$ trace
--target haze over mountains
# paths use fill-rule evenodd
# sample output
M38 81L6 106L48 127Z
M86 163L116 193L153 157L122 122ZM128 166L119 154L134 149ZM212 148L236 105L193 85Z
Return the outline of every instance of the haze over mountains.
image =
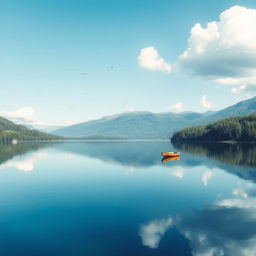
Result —
M61 136L82 138L83 137L114 137L132 139L152 139L169 138L176 131L183 128L201 124L205 124L228 117L248 114L256 112L256 97L247 100L243 101L222 110L214 112L215 111L208 111L203 113L189 112L175 113L169 112L163 113L141 112L143 111L133 112L127 112L111 116L107 116L97 120L93 120L55 130L53 133Z
M115 115L103 117L101 119L89 121L66 127L49 127L44 130L53 134L70 138L85 139L151 139L157 139L170 138L175 131L188 127L202 124L204 125L229 117L244 115L256 112L256 97L243 101L219 111L209 111L202 113L190 112L174 113L170 112L162 113L155 113L144 111L127 112ZM57 137L51 137L46 134L34 130L28 129L21 125L17 125L3 118L0 118L0 131L3 138L9 138L36 139L51 139Z
M159 113L143 112L137 111L139 112L128 112L116 115L104 117L100 119L86 122L74 125L64 128L56 130L54 134L70 137L104 136L105 137L115 137L133 139L167 138L174 131L182 127L187 126L192 122L210 114L207 113L202 114L191 112L186 112L178 114L174 113Z

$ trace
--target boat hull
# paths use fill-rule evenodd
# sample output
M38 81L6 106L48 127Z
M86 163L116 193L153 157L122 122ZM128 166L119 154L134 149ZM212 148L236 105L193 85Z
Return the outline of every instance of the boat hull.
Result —
M165 156L170 157L179 157L180 155L180 153L178 152L162 152L162 156L167 157Z

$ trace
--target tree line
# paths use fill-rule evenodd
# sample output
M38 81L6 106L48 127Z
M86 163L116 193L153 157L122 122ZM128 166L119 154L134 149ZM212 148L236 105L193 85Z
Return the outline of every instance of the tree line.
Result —
M219 142L213 143L191 142L180 141L173 142L174 147L175 145L176 150L180 150L182 152L187 153L198 156L206 156L221 162L229 164L236 165L251 167L256 169L256 145L253 143L247 144L249 143L217 143Z
M195 126L190 128L186 128L181 130L174 133L171 139L173 141L233 141L256 141L256 113L252 114L246 115L243 116L233 117L228 118L209 124L205 126Z

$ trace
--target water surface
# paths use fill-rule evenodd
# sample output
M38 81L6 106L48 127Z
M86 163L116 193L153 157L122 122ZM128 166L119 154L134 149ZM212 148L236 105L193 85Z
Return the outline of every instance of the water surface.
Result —
M179 144L174 147L167 141L134 141L120 142L109 142L32 143L20 143L16 145L0 145L0 255L88 255L92 256L169 255L185 256L190 255L202 256L227 255L235 256L256 254L256 186L256 147L252 145L231 145L223 144L199 145ZM165 162L161 161L161 151L179 150L182 154L180 160Z

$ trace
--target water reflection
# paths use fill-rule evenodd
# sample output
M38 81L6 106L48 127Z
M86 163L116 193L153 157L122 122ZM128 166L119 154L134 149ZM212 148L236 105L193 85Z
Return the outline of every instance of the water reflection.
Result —
M184 161L187 165L192 166L204 165L209 168L217 167L235 175L241 178L246 180L250 180L256 182L256 144L239 144L217 143L200 143L174 143L175 148L181 150L183 157L185 153L188 154ZM214 176L209 173L203 178L202 176L203 183L207 185L207 176Z
M22 175L18 172L1 172L0 215L0 255L22 255L21 250L17 253L7 254L9 248L22 248L23 238L34 246L29 255L34 255L41 247L43 238L47 251L40 255L53 255L49 251L54 247L54 255L91 255L99 256L106 255L169 255L196 256L243 255L247 256L256 255L256 198L256 185L248 180L256 181L253 155L255 151L252 145L248 147L236 145L181 145L181 160L161 163L161 151L175 151L169 142L140 142L98 142L42 143L21 143L17 145L1 145L0 150L0 168L15 168L22 171L35 171L28 175ZM11 247L12 239L8 239L15 234L15 246ZM127 169L134 174L129 176L123 174ZM237 160L229 160L231 152ZM220 151L214 153L214 147ZM79 248L79 253L72 248ZM245 156L249 152L250 158Z
M203 173L202 176L202 181L205 187L206 186L207 186L210 179L214 176L214 172L212 171L207 171Z
M0 165L16 156L21 156L29 152L37 151L37 150L53 146L56 144L52 143L42 143L38 142L34 143L27 143L23 142L25 143L11 144L0 144Z
M177 142L172 144L178 149L182 151L193 155L202 156L206 156L225 163L235 165L245 166L250 167L256 169L256 144L241 144L235 143L237 144L221 143L179 143Z
M232 198L219 201L207 207L200 211L195 211L191 214L182 216L176 219L176 224L181 233L190 240L192 250L195 256L211 255L239 256L243 255L247 256L256 255L256 199L247 194L247 198Z
M165 156L162 158L162 162L168 162L178 160L180 160L180 156L172 157Z
M167 218L153 220L146 224L142 224L140 228L139 234L142 240L142 244L151 248L157 248L161 240L164 236L168 229L176 228L183 237L189 240L193 256L212 256L216 255L233 256L252 256L256 255L256 201L255 197L256 191L253 186L247 186L247 189L238 188L233 191L233 195L234 197L217 201L216 202L205 207L201 210L195 210Z
M46 157L47 155L47 153L42 151L38 151L38 152L33 153L26 158L20 157L14 157L13 159L9 160L8 160L0 165L0 168L14 168L25 172L32 171L34 170L34 166L38 160Z
M69 143L65 143L58 145L58 149L93 158L96 158L107 163L109 163L135 168L143 168L161 164L161 151L171 151L173 147L172 146L169 141L128 141L126 142L116 141L114 142L103 142Z
M183 179L185 173L185 169L183 168L178 168L173 171L171 171L171 174L176 177L180 179Z
M160 240L164 235L166 231L167 230L172 226L173 222L172 218L170 217L166 217L168 218L157 220L155 220L148 223L143 224L140 228L139 235L141 236L142 242L144 246L147 246L153 249L158 248Z
M256 146L252 144L237 144L233 145L221 143L215 144L200 144L178 143L174 144L175 148L167 141L132 141L128 142L85 142L63 143L20 143L16 145L0 145L0 165L17 155L19 156L28 152L54 146L55 149L82 156L98 159L109 164L121 165L127 168L129 173L134 171L139 168L143 168L155 166L162 166L167 168L174 167L179 171L172 171L173 175L180 178L184 178L184 171L180 172L181 168L186 169L190 167L205 166L210 169L217 167L238 176L243 179L256 181ZM177 149L181 152L181 159L163 159L164 163L161 162L162 159L160 155L162 151L174 151ZM210 170L203 174L201 180L206 187L209 180L214 176L214 172ZM29 170L33 169L32 165L28 163L12 163L22 170ZM238 167L243 166L243 168Z
M218 167L227 171L244 179L256 181L256 146L251 144L237 144L233 145L221 143L217 144L175 144L176 149L167 141L154 142L136 141L131 142L99 142L77 143L65 143L58 145L58 148L63 151L68 151L77 154L93 158L97 158L106 163L121 165L133 170L133 171L137 168L142 168L160 165L168 168L171 166L188 169L189 167L204 166L210 169ZM181 157L178 161L165 161L163 166L161 162L160 153L163 151L174 151L177 149L182 152ZM214 176L214 172L208 170L201 178L204 185L207 186L210 179ZM185 175L178 173L179 178ZM245 167L242 170L239 166Z
M101 160L105 163L124 166L127 170L128 174L135 171L139 168L143 168L155 166L162 166L166 168L176 168L170 172L178 178L183 178L186 169L199 166L205 166L209 169L212 169L217 167L246 180L251 180L256 182L256 146L252 144L237 144L233 145L221 143L217 144L192 144L186 143L178 144L174 144L175 148L167 141L132 141L128 142L96 142L52 143L20 143L16 145L0 145L0 165L16 156L20 156L33 151L45 148L52 147L59 150L73 154ZM13 163L8 162L5 166L15 166L21 170L28 171L33 169L33 165L34 159L27 159L26 162L21 162L15 158ZM181 159L164 159L162 164L161 151L173 151L177 149L181 152ZM201 177L202 182L206 187L209 181L215 174L212 170L207 170Z

